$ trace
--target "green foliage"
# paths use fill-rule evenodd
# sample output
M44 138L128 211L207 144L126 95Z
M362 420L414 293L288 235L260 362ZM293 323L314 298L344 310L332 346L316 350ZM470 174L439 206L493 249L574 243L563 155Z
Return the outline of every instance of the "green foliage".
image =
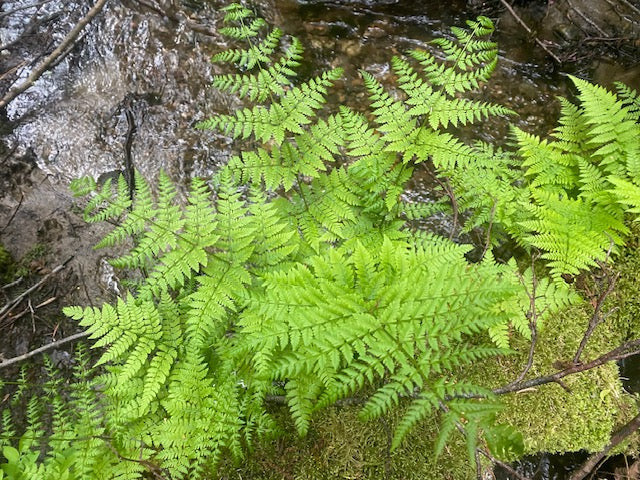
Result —
M199 129L220 131L246 146L208 182L194 178L185 203L180 202L170 178L162 174L155 190L137 174L133 200L124 179L98 187L91 179L74 182L75 193L88 197L84 215L88 222L110 222L116 225L97 247L127 246L128 252L112 260L112 265L131 274L129 289L114 304L95 308L67 307L64 312L85 327L102 354L97 363L103 372L95 382L78 371L73 412L52 394L52 436L45 436L38 399L28 402L29 437L38 441L14 447L0 436L8 470L17 464L45 472L55 463L57 478L82 478L100 471L115 478L142 478L148 472L172 478L210 478L222 457L241 458L259 439L274 433L274 422L265 405L272 394L284 397L299 435L309 433L315 413L353 395L362 397L361 419L372 420L404 408L391 435L391 449L401 449L403 439L436 412L443 414L436 452L441 453L455 431L461 430L470 458L485 444L497 458L511 459L522 454L526 445L515 427L499 422L502 404L480 383L463 375L475 363L510 353L509 346L530 336L532 318L542 327L550 316L578 299L560 275L577 273L598 263L625 241L624 213L640 209L637 94L621 87L619 96L575 78L581 104L566 102L554 140L541 139L514 128L515 151L459 140L455 130L494 116L512 115L508 108L465 98L488 79L497 62L498 48L489 38L494 26L483 16L433 44L445 57L421 50L391 61L400 93L392 96L371 73L361 72L375 123L343 106L338 112L324 112L328 90L343 75L340 68L294 83L303 51L299 41L269 28L248 7L226 6L223 34L242 45L213 56L213 61L240 69L240 73L216 75L213 86L243 98L242 108L201 121ZM443 207L407 203L401 195L416 166L430 162L452 189L466 220L465 230L485 226L487 239L480 261L467 259L474 247L408 228L405 221ZM496 262L490 247L508 237L530 252L540 250L543 261L521 270L515 261ZM79 450L65 440L67 431L92 439ZM50 445L52 453L42 461L37 454L41 441Z
M624 223L625 213L638 213L639 187L640 130L637 93L621 86L619 96L575 77L570 77L578 90L578 105L562 99L562 114L552 139L541 139L516 128L512 129L518 148L512 155L484 148L485 154L475 156L470 164L460 164L454 169L434 163L450 179L459 197L461 208L471 210L467 230L479 226L489 226L495 233L493 241L499 241L505 233L525 248L540 251L556 280L563 274L576 274L596 265L617 252L629 230Z

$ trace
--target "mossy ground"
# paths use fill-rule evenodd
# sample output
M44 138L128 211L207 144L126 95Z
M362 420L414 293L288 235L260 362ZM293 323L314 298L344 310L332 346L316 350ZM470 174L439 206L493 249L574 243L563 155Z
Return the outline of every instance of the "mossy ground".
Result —
M425 479L462 480L476 477L475 466L469 463L462 437L454 433L453 440L437 460L433 455L433 443L438 433L438 414L422 423L406 439L402 447L394 452L389 452L390 430L399 417L399 412L384 421L364 423L357 418L358 406L330 408L318 413L308 436L302 439L298 438L284 408L276 414L285 434L277 440L260 446L241 465L223 464L219 478L232 480L249 479ZM514 425L523 435L526 455L541 452L600 451L609 441L611 433L632 418L638 411L636 398L623 389L618 367L614 362L593 370L566 377L564 383L568 391L556 382L501 397L506 407L499 415L498 421ZM640 226L636 226L629 245L615 263L615 269L620 275L616 288L609 297L602 311L617 309L594 332L581 358L586 362L632 338L637 338L640 327L640 249ZM572 359L581 340L593 311L593 307L586 302L567 309L540 325L533 366L528 374L529 378L556 372L559 365ZM524 338L513 338L515 354L477 364L464 372L468 379L484 386L493 387L508 383L517 377L526 363L529 344ZM618 447L617 452L637 454L640 443L637 435ZM586 278L584 282L594 288L592 279Z

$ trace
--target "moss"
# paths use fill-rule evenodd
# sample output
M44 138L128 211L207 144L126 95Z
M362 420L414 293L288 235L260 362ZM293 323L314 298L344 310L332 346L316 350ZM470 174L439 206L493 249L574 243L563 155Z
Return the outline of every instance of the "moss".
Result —
M387 419L364 423L357 418L358 406L328 408L321 412L314 421L309 435L302 439L297 437L284 409L278 414L279 420L285 431L285 435L276 441L259 446L242 466L234 466L229 463L222 465L218 478L231 480L250 479L272 480L375 479L400 479L413 480L424 479L463 480L475 478L475 468L471 468L462 439L454 436L454 440L437 460L433 457L433 440L437 436L438 422L437 415L417 427L397 451L389 452L390 432L400 415L396 414Z
M14 275L15 263L11 255L1 243L0 245L0 282L3 284L11 281Z
M609 442L611 433L632 418L637 410L634 398L623 390L617 365L611 363L593 370L565 377L562 385L555 383L546 384L527 391L502 396L505 408L499 416L499 421L511 424L520 430L524 437L526 454L545 452L600 451ZM590 308L585 304L567 309L549 319L540 330L533 363L527 378L551 374L563 364L571 361L583 337L591 312ZM515 379L525 365L529 346L528 342L520 341L515 344L516 355L502 359L498 362L488 361L470 375L470 380L480 383L490 378L492 387L506 384ZM623 335L616 322L608 321L599 326L592 336L582 356L583 360L592 359L617 346L623 341Z

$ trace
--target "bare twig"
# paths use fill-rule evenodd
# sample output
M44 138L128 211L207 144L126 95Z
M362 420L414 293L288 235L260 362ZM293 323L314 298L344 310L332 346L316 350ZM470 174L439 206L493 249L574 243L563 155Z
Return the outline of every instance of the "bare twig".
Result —
M432 172L425 166L427 165L423 163L427 172L442 189L449 198L451 203L453 214L453 218L452 220L453 224L449 236L449 240L452 240L455 235L457 229L459 213L459 208L453 190L449 184L448 180L442 181Z
M21 197L18 203L11 216L1 231L3 231L7 228L8 228L11 223L16 215L22 204L24 199L24 195L25 194L21 193Z
M589 18L581 11L577 8L571 3L571 0L566 0L567 5L574 11L587 23L591 26L598 31L599 34L603 37L608 37L608 36L605 31L604 31L594 22Z
M579 363L580 357L589 339L596 327L606 319L615 309L612 310L601 316L600 313L602 307L607 297L613 290L619 277L619 273L617 273L609 278L609 283L606 289L599 296L596 301L594 312L589 321L588 327L574 356L573 361L574 364Z
M32 8L40 7L41 6L51 2L53 0L45 0L31 4L21 6L5 12L0 13L0 19L11 15L18 12Z
M534 36L532 30L527 25L518 15L509 3L505 0L500 0L500 1L514 18L527 32L530 35L532 35L534 40L556 63L561 64L562 62L559 57L556 56L541 40Z
M537 333L538 313L536 304L538 280L535 271L535 265L536 255L532 255L532 287L531 292L528 291L524 278L520 275L520 281L525 288L526 293L530 301L530 305L528 314L529 320L529 326L531 333L531 341L526 365L520 374L512 384L516 384L522 381L532 367L535 349L537 342Z
M0 363L0 369L4 368L13 364L23 361L41 353L45 352L49 350L57 348L67 343L89 336L89 332L81 332L76 334L75 334L57 341L53 342L31 351L19 356L11 358Z
M624 4L629 8L635 12L636 14L640 15L640 9L639 9L632 4L626 0L619 0L620 2Z
M567 376L596 368L610 362L620 360L636 354L640 352L640 339L635 339L624 344L586 363L573 364L568 367L546 376L542 376L497 388L492 391L493 394L500 395L511 393L550 383L557 383L561 384L561 379Z
M28 60L23 60L23 61L17 64L13 67L6 71L0 75L0 81L4 80L7 77L11 75L28 64Z
M599 463L606 457L611 450L640 428L640 413L619 430L613 434L609 443L602 451L592 455L575 471L571 475L570 480L582 480L589 475L596 466Z
M74 42L76 38L85 27L102 9L107 0L98 0L95 4L89 11L86 16L81 19L76 25L67 35L58 47L49 55L45 59L41 64L34 69L26 80L21 84L11 89L0 101L0 109L5 107L20 94L27 90L49 67L67 48L70 44Z
M65 268L68 263L74 258L70 257L55 268L34 285L21 294L17 297L6 304L0 311L0 321L2 321L15 307L21 303L23 299L36 290L42 286L49 278Z
M12 287L16 286L21 283L24 279L24 277L20 276L19 278L10 283L3 286L2 287L3 290L12 288Z
M482 449L477 449L478 453L484 456L493 463L508 472L510 475L519 480L529 480L529 478L521 474L509 465L492 456L489 452Z

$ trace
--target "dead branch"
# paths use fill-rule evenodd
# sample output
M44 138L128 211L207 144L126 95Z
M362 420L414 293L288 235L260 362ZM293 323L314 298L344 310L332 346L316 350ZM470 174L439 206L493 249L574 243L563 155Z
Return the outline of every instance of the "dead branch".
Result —
M573 361L574 364L578 364L582 353L589 339L596 327L606 319L616 309L613 309L601 316L600 311L607 297L613 290L619 277L619 273L617 273L609 278L609 282L607 288L599 296L596 301L594 312L589 321L588 327L574 356Z
M7 290L21 283L24 279L24 277L20 276L19 278L10 283L3 286L2 287L3 290Z
M561 379L567 376L593 369L613 361L617 361L626 358L635 354L640 353L640 338L624 343L624 344L586 363L572 364L568 367L546 376L542 376L497 388L492 391L493 394L500 395L517 392L534 387L550 383L561 383Z
M21 294L17 297L6 304L0 311L0 321L4 320L12 310L20 304L24 298L42 286L49 278L57 273L66 267L66 265L75 257L70 257L55 268L34 285Z
M530 305L528 314L529 320L529 326L531 334L531 341L526 365L523 370L512 384L516 384L522 381L526 376L533 364L535 349L537 341L537 335L538 313L536 304L537 292L537 285L538 283L535 268L536 254L532 258L532 288L530 293L526 287L524 279L521 275L520 281L525 287L527 296L529 297Z
M533 36L534 40L556 63L561 64L562 62L542 41L533 35L533 31L531 29L518 15L509 3L505 0L500 0L500 1L514 18L527 32L529 35Z
M5 107L20 94L27 90L44 72L48 70L50 66L75 40L78 35L85 27L102 9L107 0L98 0L95 4L89 11L86 16L81 19L76 25L67 35L61 43L50 55L46 57L44 61L32 71L28 78L21 84L11 89L0 101L0 110Z
M31 351L19 356L11 358L0 363L0 369L4 368L13 364L23 361L46 351L60 347L60 346L82 338L88 337L90 332L81 332L76 334L75 334L57 341L52 342L48 344Z
M32 8L40 7L41 6L51 2L53 0L45 0L31 4L21 6L5 12L0 13L0 19L4 18L18 12Z
M582 19L596 30L597 30L599 34L603 37L608 37L608 36L605 31L604 31L594 22L581 11L577 8L571 3L571 0L566 0L567 5L581 17Z
M632 4L626 0L619 0L620 2L624 4L629 8L635 12L636 14L640 15L640 9L639 9Z
M5 229L8 228L11 223L22 205L22 204L24 200L24 195L25 194L21 193L21 197L18 203L11 216L5 225L0 232L4 232Z
M570 480L582 480L589 475L594 468L606 457L611 450L640 428L640 413L619 430L613 434L609 443L602 451L592 455L575 471L571 475Z

